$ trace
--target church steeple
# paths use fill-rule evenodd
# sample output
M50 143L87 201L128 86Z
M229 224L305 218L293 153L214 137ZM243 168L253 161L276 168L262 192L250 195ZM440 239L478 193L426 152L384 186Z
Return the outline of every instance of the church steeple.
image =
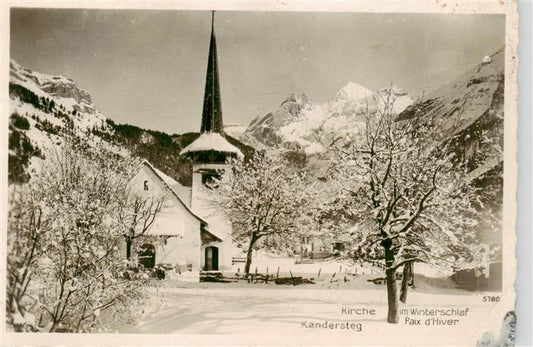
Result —
M219 81L216 42L214 30L214 11L212 17L212 27L204 98L201 128L201 132L200 136L182 150L179 154L190 157L194 163L203 164L209 163L212 166L224 166L228 157L244 158L242 152L225 138L224 134ZM203 166L201 170L207 170Z
M219 133L224 136L222 113L218 68L216 41L214 29L214 10L212 13L212 26L210 44L207 70L202 117L201 130L202 133L209 132Z

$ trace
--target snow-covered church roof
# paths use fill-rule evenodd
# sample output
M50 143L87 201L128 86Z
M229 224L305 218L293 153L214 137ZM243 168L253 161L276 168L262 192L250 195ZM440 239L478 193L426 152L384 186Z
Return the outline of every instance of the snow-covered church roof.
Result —
M153 166L149 161L143 159L142 165L149 168L155 175L159 179L163 182L166 187L175 197L184 208L193 216L201 222L207 225L207 222L206 222L196 214L195 214L187 203L183 199L178 192L180 187L186 188L170 177L165 174L161 171Z
M183 149L179 154L182 155L189 153L197 152L210 151L215 151L219 152L236 154L240 158L244 157L243 153L235 146L229 143L221 134L214 132L204 132L194 141L188 146Z

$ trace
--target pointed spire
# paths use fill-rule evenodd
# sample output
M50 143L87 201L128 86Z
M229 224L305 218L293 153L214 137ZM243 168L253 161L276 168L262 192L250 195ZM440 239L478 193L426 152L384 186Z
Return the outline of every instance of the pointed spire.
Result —
M215 132L224 135L223 127L222 112L219 80L217 54L216 41L214 29L214 10L212 13L212 27L208 61L207 72L205 87L203 108L202 117L201 132Z

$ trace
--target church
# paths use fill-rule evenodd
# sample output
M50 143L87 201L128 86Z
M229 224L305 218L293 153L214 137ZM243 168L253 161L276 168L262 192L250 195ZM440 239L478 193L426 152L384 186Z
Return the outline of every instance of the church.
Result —
M200 136L178 154L192 160L192 187L184 186L162 172L146 161L129 184L133 190L148 200L161 195L165 197L164 205L146 234L147 241L140 248L138 255L139 262L146 267L163 266L170 277L185 281L198 282L200 271L226 271L231 269L232 251L231 223L218 209L210 203L209 194L216 194L216 189L208 189L205 185L227 168L227 159L232 158L243 158L242 152L227 141L224 133L217 56L217 51L214 27L214 17L212 17L211 35L200 132Z

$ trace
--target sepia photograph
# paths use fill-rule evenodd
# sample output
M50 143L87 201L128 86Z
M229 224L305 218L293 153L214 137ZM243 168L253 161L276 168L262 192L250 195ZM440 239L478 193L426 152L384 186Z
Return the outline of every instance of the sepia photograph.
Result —
M222 343L234 336L250 336L250 340L234 340L234 345L264 343L298 344L435 345L513 346L515 337L514 288L514 215L516 131L516 62L515 6L487 12L263 10L212 7L198 8L57 7L9 7L4 87L3 132L6 136L5 230L5 332L15 337L30 336L37 342L53 333L125 336L154 344L158 336L223 336L226 340L181 340L180 344Z

